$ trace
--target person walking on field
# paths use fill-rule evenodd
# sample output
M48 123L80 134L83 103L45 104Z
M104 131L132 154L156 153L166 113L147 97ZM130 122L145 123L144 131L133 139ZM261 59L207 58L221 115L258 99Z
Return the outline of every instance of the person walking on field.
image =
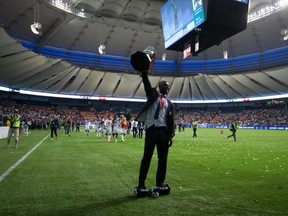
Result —
M233 133L231 135L227 136L227 139L230 139L228 138L233 137L234 141L236 141L236 132L238 128L238 123L234 122L236 123L232 123L230 127L230 131Z
M60 125L59 120L56 114L50 124L51 136L51 140L53 140L53 135L55 135L56 140L58 137L58 133L57 133L59 126Z
M124 142L125 142L125 138L129 127L128 126L128 122L125 116L123 115L121 115L120 119L121 135L121 141Z
M192 124L193 132L193 138L198 136L197 135L198 121L197 120L194 120Z

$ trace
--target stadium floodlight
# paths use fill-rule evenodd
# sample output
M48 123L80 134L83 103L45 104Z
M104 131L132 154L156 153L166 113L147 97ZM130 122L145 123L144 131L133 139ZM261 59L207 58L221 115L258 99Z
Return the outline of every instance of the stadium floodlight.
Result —
M100 55L105 54L105 45L101 44L98 48L99 55L100 54L102 54Z
M283 39L284 41L288 40L288 29L282 29L281 32L282 37L283 35Z
M31 27L31 31L35 34L40 35L42 35L42 27L41 23L37 22L33 22L35 23L30 26Z
M31 24L30 28L31 26L31 30L34 34L38 35L42 35L42 26L39 20L40 12L39 5L39 1L41 0L37 0L36 5L36 7L35 5L33 9L34 11L34 22L35 23Z
M228 58L228 51L223 51L223 58L227 60Z
M254 11L248 15L248 23L259 19L265 17L278 11L284 9L288 6L288 0L280 0L276 1L272 1L271 5L269 6L264 5L264 7L259 7L256 11L252 10Z
M281 35L285 36L286 35L288 34L288 29L282 29L281 31Z

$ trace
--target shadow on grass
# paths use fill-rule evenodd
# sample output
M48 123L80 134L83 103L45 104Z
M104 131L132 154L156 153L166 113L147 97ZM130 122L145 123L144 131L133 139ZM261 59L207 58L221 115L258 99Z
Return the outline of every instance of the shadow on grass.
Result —
M126 203L132 202L138 200L136 199L139 199L132 195L127 196L119 197L113 199L100 201L98 202L93 203L93 201L92 201L88 203L84 203L81 205L70 206L66 206L63 208L54 209L50 211L44 212L43 212L42 216L52 216L50 215L57 216L64 216L91 215L106 215L105 212L108 215L117 215L114 208L117 206L123 205Z

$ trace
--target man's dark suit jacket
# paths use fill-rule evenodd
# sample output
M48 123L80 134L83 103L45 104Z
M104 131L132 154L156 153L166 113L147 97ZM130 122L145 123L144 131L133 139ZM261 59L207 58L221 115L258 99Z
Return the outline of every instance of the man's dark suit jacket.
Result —
M150 81L149 81L147 73L142 73L142 78L144 86L145 92L146 92L147 100L141 110L138 114L136 118L137 121L144 121L146 120L147 112L148 108L157 100L160 95L156 88L152 88ZM169 99L167 99L168 105L168 107L166 115L166 122L168 130L168 136L171 138L175 136L174 119L174 107L172 103Z

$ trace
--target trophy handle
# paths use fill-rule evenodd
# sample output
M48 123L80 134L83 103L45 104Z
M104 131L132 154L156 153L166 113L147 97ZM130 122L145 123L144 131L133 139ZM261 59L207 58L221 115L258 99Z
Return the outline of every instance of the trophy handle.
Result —
M149 74L150 74L153 68L155 60L156 60L157 54L156 52L155 52L152 57L151 60L151 62L149 66L148 73Z

